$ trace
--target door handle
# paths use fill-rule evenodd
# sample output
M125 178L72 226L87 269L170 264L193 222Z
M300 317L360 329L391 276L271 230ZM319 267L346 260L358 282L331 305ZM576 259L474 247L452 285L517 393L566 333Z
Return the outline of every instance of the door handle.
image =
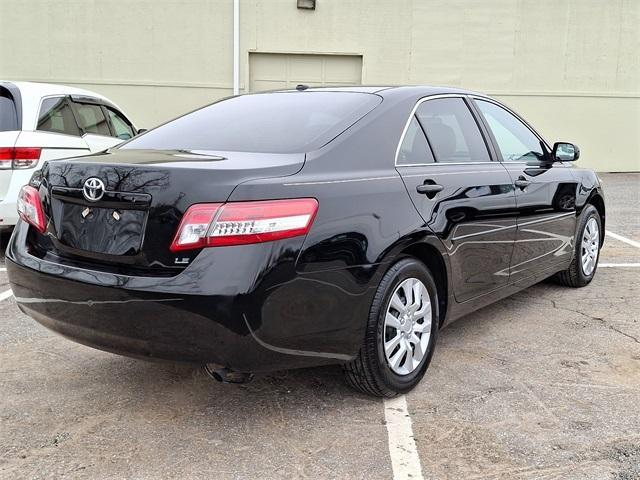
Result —
M426 183L417 186L416 189L418 193L427 195L428 198L433 198L436 194L445 188L441 185L433 183Z
M531 184L531 182L527 180L522 177L519 177L514 183L514 185L522 190L524 190L527 186Z

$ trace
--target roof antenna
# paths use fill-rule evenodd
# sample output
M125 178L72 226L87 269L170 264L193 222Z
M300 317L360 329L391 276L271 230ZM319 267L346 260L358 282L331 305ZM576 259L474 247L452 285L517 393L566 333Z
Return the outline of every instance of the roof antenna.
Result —
M301 91L307 90L309 87L308 85L300 84L299 83L296 87L296 90Z

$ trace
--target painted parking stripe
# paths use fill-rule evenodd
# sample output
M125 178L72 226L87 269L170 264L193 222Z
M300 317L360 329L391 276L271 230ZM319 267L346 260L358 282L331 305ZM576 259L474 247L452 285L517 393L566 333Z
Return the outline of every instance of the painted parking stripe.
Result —
M597 266L608 268L606 267L615 268L629 268L640 267L640 263L601 263Z
M13 293L10 289L6 291L0 293L0 301L2 301L9 298L13 295Z
M2 267L0 267L0 272L6 272L6 268Z
M419 457L414 439L412 427L412 422L408 410L405 396L403 395L390 399L384 399L384 405L386 426L388 434L389 451L392 463L393 477L394 480L424 480Z
M637 248L640 248L640 242L635 241L607 230L606 231L606 235L607 235L615 239L628 244Z

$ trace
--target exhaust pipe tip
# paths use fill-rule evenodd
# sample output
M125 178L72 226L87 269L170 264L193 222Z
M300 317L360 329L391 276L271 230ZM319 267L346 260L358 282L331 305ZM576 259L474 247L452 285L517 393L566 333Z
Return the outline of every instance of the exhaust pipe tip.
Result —
M208 376L222 383L235 384L241 384L250 382L253 378L254 374L250 373L239 372L231 370L218 364L209 363L203 365L203 369Z

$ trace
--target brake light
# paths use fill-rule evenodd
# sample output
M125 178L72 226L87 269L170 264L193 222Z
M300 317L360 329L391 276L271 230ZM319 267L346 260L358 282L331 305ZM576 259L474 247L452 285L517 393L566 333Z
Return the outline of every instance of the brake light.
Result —
M14 155L13 151L14 151L13 147L10 148L0 147L0 169L12 169L13 154Z
M26 185L21 188L17 202L17 207L18 213L21 219L35 227L39 232L43 233L46 228L46 222L41 200L38 190L28 185Z
M35 147L0 147L0 169L10 169L12 168L17 169L30 168L35 166L40 158L41 152L41 148Z
M206 247L240 245L266 242L303 235L308 233L318 208L318 201L312 198L240 202L221 204L197 204L190 207L184 215L170 248L172 252Z
M207 245L207 233L215 215L221 204L197 204L189 207L182 219L177 232L170 247L171 251L176 251L206 247Z

